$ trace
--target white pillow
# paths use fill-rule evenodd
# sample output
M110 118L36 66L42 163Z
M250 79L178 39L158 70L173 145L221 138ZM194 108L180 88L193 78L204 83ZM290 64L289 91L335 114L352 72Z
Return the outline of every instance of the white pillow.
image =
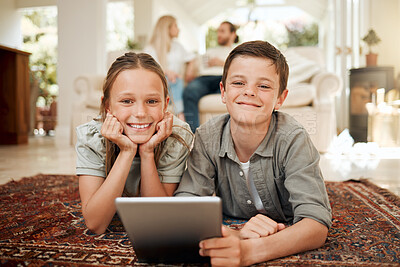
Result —
M288 48L284 53L289 66L288 88L295 84L309 80L312 76L316 74L321 69L319 65L314 61L310 60L294 51Z
M315 98L316 94L316 90L315 86L309 83L299 83L294 85L288 86L288 94L283 104L283 107L290 107L305 106L311 104Z
M87 97L85 101L86 106L90 108L98 109L100 108L101 102L102 92L98 91L95 91L91 93L90 96Z

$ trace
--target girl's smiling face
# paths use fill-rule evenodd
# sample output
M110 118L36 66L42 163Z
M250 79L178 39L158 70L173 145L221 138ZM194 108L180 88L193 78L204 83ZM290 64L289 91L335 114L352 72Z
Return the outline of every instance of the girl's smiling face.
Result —
M169 97L165 98L163 84L159 76L155 72L140 68L138 69L131 69L122 71L115 80L110 91L109 105L107 111L117 118L123 128L123 133L135 143L140 144L146 143L153 135L156 130L157 123L163 119L169 101Z

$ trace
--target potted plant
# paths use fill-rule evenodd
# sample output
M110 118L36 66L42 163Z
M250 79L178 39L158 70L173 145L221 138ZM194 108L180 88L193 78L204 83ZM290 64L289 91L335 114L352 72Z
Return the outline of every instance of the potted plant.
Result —
M377 64L377 54L372 52L372 46L374 46L381 42L381 39L377 36L376 32L372 29L371 28L365 36L364 36L362 40L368 45L369 51L367 55L366 53L366 65L369 66L376 66Z

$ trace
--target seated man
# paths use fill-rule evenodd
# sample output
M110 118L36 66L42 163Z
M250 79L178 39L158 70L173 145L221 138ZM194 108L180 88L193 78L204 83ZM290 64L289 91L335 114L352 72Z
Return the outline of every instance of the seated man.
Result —
M214 118L199 127L196 132L194 146L187 163L187 169L175 194L177 196L198 196L215 194L221 198L225 215L249 220L239 232L222 227L222 237L200 241L200 256L210 256L212 265L225 266L249 265L320 247L324 244L331 222L331 210L325 186L319 166L319 154L304 128L288 114L277 111L282 105L289 91L286 89L289 69L284 56L275 47L264 41L245 42L234 49L226 60L220 88L222 100L227 106L228 113Z
M193 133L199 125L198 102L205 95L219 92L219 85L222 75L222 67L227 56L232 49L233 44L238 42L238 37L236 34L236 27L231 23L226 21L221 23L217 31L219 47L208 49L200 65L200 76L198 77L188 84L183 93L184 113L185 119L190 126Z

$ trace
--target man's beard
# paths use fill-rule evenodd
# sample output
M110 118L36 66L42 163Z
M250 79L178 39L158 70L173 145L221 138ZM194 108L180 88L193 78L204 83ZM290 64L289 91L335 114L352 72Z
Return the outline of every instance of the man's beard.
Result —
M217 43L221 46L226 46L229 42L229 38L225 38L220 41Z

